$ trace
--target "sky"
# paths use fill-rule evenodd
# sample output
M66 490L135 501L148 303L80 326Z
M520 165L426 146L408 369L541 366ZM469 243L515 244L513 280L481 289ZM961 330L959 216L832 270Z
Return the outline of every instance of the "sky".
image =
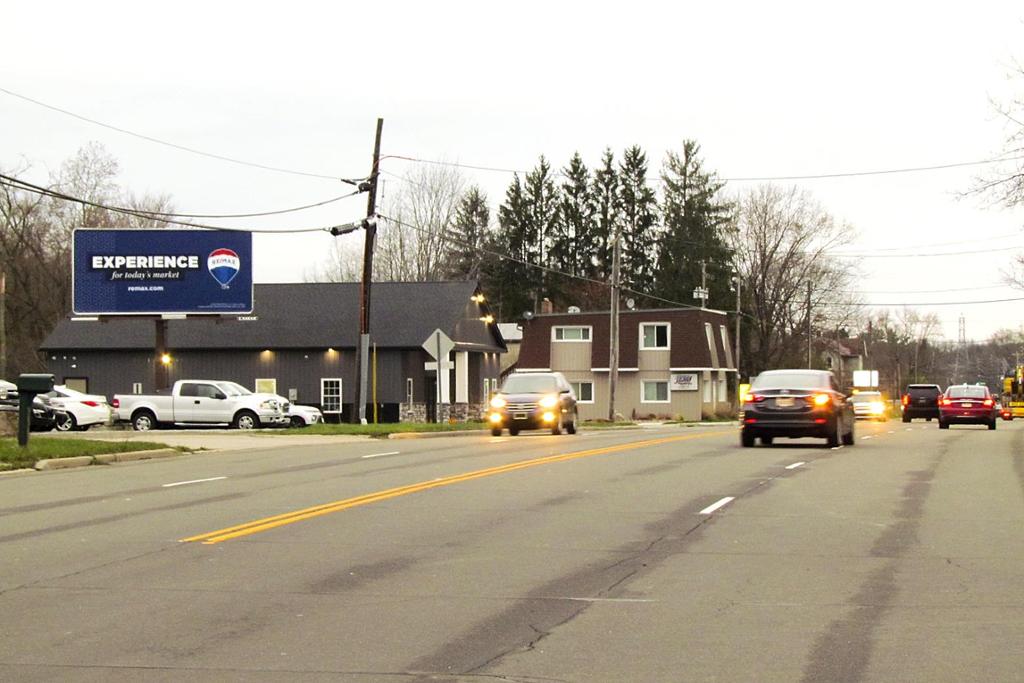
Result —
M1024 77L1010 78L1016 61L1024 63L1024 9L1019 2L935 3L669 3L640 0L610 10L593 3L374 2L370 3L140 2L34 3L7 0L3 11L5 59L0 62L0 88L124 130L211 154L326 178L272 171L203 156L111 130L0 92L0 169L25 169L21 178L40 184L81 146L97 140L120 162L119 183L136 193L168 193L181 213L249 213L301 206L344 194L351 188L332 178L368 175L377 117L384 118L382 154L526 171L543 155L559 168L577 151L592 168L607 146L617 153L636 143L647 152L654 176L666 154L690 138L700 142L706 166L726 179L801 176L933 166L992 159L1003 153L1009 129L993 105L1024 95ZM775 182L805 188L839 221L849 224L861 300L873 304L907 304L940 317L944 339L956 341L961 314L968 339L983 340L1000 328L1024 328L1024 302L966 303L1024 297L1003 283L1002 274L1024 249L1024 210L1008 211L966 191L999 166L981 165L923 172ZM296 282L321 263L335 239L323 231L298 231L356 221L366 213L365 194L315 209L269 218L218 222L224 226L297 231L254 236L256 282ZM482 187L495 210L512 175L464 169L465 180ZM414 165L394 158L383 161L385 201ZM734 180L726 188L739 193L757 182Z

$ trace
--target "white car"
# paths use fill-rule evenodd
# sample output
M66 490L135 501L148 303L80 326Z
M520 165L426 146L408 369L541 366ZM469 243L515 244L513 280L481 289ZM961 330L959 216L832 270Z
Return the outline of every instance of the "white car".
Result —
M316 407L303 405L291 404L289 409L287 415L290 420L290 426L295 427L301 427L323 423L323 416L321 411Z
M112 419L112 410L104 396L86 394L69 388L64 385L56 385L53 391L44 394L50 401L51 407L65 412L67 419L58 419L56 427L58 431L83 431L96 424L109 424Z

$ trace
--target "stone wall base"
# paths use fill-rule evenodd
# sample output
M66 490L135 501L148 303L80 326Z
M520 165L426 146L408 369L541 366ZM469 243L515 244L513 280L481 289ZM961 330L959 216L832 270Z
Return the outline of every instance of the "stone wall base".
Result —
M462 422L483 419L486 407L482 404L473 404L461 403L459 404L441 404L437 406L437 415L440 423L449 421ZM426 422L427 408L426 403L402 403L401 408L401 422Z

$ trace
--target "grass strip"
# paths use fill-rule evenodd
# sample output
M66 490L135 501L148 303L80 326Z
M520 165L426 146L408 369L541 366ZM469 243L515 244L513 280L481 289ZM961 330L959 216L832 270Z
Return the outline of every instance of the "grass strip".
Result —
M88 439L50 438L31 436L27 446L23 448L17 444L17 439L13 437L0 438L0 470L6 470L33 467L38 460L116 453L122 453L169 448L168 444L138 441L104 441Z

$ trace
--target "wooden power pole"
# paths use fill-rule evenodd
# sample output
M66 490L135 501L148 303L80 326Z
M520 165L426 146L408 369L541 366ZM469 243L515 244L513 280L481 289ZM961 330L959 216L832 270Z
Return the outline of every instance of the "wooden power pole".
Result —
M357 344L357 360L355 366L355 398L352 414L352 423L366 423L366 412L368 373L370 310L371 296L371 288L376 229L376 204L383 119L378 118L377 123L371 174L368 180L368 199L366 220L364 224L365 230L364 254L362 280L360 290L359 334Z

